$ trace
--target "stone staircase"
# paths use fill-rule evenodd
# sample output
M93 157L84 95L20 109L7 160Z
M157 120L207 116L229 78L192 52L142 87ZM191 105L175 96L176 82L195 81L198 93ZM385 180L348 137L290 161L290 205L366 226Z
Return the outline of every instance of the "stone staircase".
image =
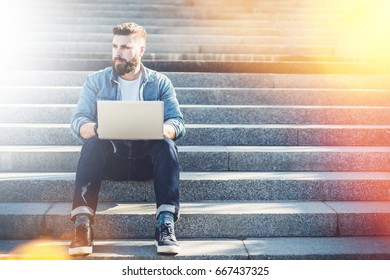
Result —
M36 0L29 8L28 24L23 25L24 36L13 38L21 44L12 44L18 57L4 57L6 67L2 67L0 83L0 258L24 258L17 248L41 237L51 238L44 245L66 250L72 231L69 215L74 185L74 173L82 143L70 135L69 121L87 74L111 64L111 29L116 24L133 21L145 26L149 34L144 65L165 73L173 81L187 124L187 136L178 142L181 166L181 190L182 212L176 230L183 252L175 257L156 255L152 240L155 207L152 182L104 182L96 220L96 245L90 259L389 259L390 253L390 78L385 55L379 61L380 45L367 56L367 41L379 41L378 37L370 37L370 30L358 29L348 21L350 8L334 1L324 3L302 0L223 1L219 0L82 1Z

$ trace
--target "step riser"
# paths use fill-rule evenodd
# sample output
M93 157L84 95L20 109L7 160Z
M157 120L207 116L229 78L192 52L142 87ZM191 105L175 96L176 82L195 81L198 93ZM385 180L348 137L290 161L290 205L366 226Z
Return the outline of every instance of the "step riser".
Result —
M158 71L187 72L197 72L192 70L198 65L199 72L211 72L213 66L217 71L212 72L230 72L221 70L223 66L233 69L242 69L246 68L246 72L256 72L247 67L259 67L263 65L270 67L276 66L298 70L305 67L309 70L310 62L313 64L312 68L330 74L334 73L349 74L348 69L360 69L361 73L368 73L373 68L387 70L385 65L377 64L379 59L370 64L363 61L364 52L338 48L302 47L288 48L283 46L260 47L246 47L239 55L233 48L219 47L215 45L188 45L179 44L171 47L159 46L152 47L143 60L145 65ZM108 55L107 46L95 50L98 54L91 58L91 51L78 45L60 49L55 46L46 52L38 47L31 47L30 52L19 58L19 62L24 64L24 70L34 69L39 70L73 70L77 71L86 70L97 70L112 65L111 59ZM15 65L9 64L8 70L19 70ZM187 71L175 70L174 67L188 68ZM184 48L185 55L178 55L180 48ZM202 71L200 66L207 67L210 63L211 67ZM275 73L272 68L267 72L264 68L264 73ZM372 52L380 52L380 49L372 49ZM260 65L247 62L263 62ZM223 63L213 63L212 59ZM295 69L291 63L297 64ZM207 61L201 61L204 56ZM39 62L43 65L33 65ZM388 74L388 72L379 73L377 74ZM195 59L199 61L189 63ZM336 73L338 67L342 68ZM244 61L239 61L242 57ZM333 73L328 71L333 69ZM297 74L301 72L291 72Z
M213 20L201 19L196 20L192 19L167 19L159 18L153 19L154 25L150 25L150 19L140 18L133 20L145 27L149 35L184 36L202 36L206 35L217 36L251 37L256 38L257 36L270 37L276 37L280 40L284 40L295 42L295 37L306 37L306 40L301 40L301 45L308 40L314 45L318 45L318 41L312 39L316 37L339 37L343 35L343 30L333 30L327 26L313 27L311 23L300 21L293 22L285 21L272 22L265 20L247 20L243 19L234 21L234 28L231 20L217 19ZM36 32L55 33L64 33L65 37L68 32L75 33L88 34L92 33L105 34L111 34L112 27L121 22L125 22L129 21L129 17L119 18L102 18L97 17L76 19L72 18L73 22L69 24L69 19L63 17L47 18L47 21L51 24L37 24L31 23L25 28L32 33ZM361 42L362 38L370 38L370 29L364 30L351 26L340 24L339 27L348 29L349 33L347 43ZM348 49L356 52L356 47L347 46L343 48L339 45L339 51L343 50L344 56L349 54L344 50ZM89 20L88 24L83 23ZM329 46L329 41L325 45ZM337 41L332 43L337 45ZM99 23L94 25L91 23Z
M340 260L345 260L349 259L354 260L376 260L382 259L388 260L390 255L387 251L389 242L388 237L348 237L326 238L311 238L313 237L291 238L270 238L250 239L244 240L245 247L247 248L252 260Z
M207 13L215 13L217 10L219 13L230 14L260 14L268 17L274 13L279 13L287 15L295 12L301 16L303 16L306 12L303 7L274 6L276 7L269 6L265 7L263 6L241 7L238 3L234 4L217 6L219 4L210 5L176 6L172 4L166 4L152 5L148 3L132 7L129 16L136 15L144 15L149 18L154 18L156 14L162 14L168 18L177 17L178 14L191 15L203 15ZM63 16L65 11L71 17L81 13L86 16L95 17L100 17L101 13L107 13L124 17L123 16L124 12L114 8L113 5L107 4L91 4L83 3L73 4L65 3L61 4L60 3L53 5L36 5L34 10L32 10L34 13L41 12L42 14ZM317 12L325 11L327 10L319 8ZM44 11L38 11L43 8L48 8ZM104 19L110 16L103 15Z
M217 89L213 88L207 89L196 89L176 88L177 97L180 104L184 105L188 104L229 105L298 105L321 106L390 106L390 91L380 90L319 90L303 89L299 90L277 89ZM81 92L81 87L68 88L48 87L6 87L0 89L0 104L76 104Z
M241 69L247 66L246 62L252 62L252 66L257 66L253 62L261 62L271 66L279 62L293 62L297 63L307 62L312 62L321 63L324 68L328 64L339 62L336 66L344 65L340 63L349 63L355 66L365 61L355 56L319 55L292 55L270 54L244 54L204 53L144 53L142 61L145 63L150 63L150 67L154 66L161 67L165 65L169 65L168 62L172 62L173 67L182 65L177 61L184 62L183 65L195 67L194 59L201 66L205 67L207 64L216 65L211 62L225 62L225 63L220 65L234 65L226 62L239 62L244 63ZM27 52L17 58L22 59L26 66L31 67L35 66L40 68L40 65L31 65L32 61L40 59L40 63L45 67L54 63L54 61L58 61L58 67L64 67L62 63L66 60L72 60L75 66L79 67L78 59L85 65L87 59L92 63L98 62L102 64L101 59L111 67L110 63L112 56L111 52L102 52L96 53L82 52L78 53L70 52L37 52ZM248 73L252 69L247 69ZM153 60L156 64L152 64ZM53 70L61 70L57 68ZM191 60L192 64L189 63ZM9 66L13 67L14 65Z
M239 44L227 46L223 45L203 44L205 45L195 44L173 44L149 43L147 49L147 53L194 53L217 54L237 54L237 47L240 47L240 54L255 54L294 55L315 55L332 56L334 53L334 48L330 47L318 47L314 46L308 47L303 46L299 47L279 45L268 46L262 45L245 45ZM106 53L111 51L110 41L102 43L98 42L74 42L46 42L43 47L41 42L26 42L26 46L30 52L45 53L61 52L80 53L102 52Z
M390 107L367 107L363 108L355 107L334 108L330 107L256 107L195 107L182 105L181 108L186 123L191 124L320 124L324 125L328 124L341 125L349 124L362 125L386 125L390 124ZM43 106L14 106L0 105L0 109L2 113L0 116L0 123L38 123L69 124L75 108L73 105Z
M206 152L192 151L183 151L179 152L181 171L296 171L390 171L390 152L314 152L266 152L214 151L211 150ZM0 152L0 172L74 172L76 167L79 156L79 152L53 152L49 151L27 152L6 152Z
M379 260L388 260L390 256L389 245L389 238L385 236L381 237L280 237L250 238L245 240L229 239L180 239L181 253L175 256L175 260L255 260ZM126 240L97 240L94 244L94 254L81 258L89 260L171 260L170 256L156 254L153 240L124 239ZM26 260L26 256L18 254L14 249L32 244L27 240L6 240L0 242L0 250L4 252L11 252L12 256L0 256L0 259ZM36 248L52 249L64 252L58 259L68 260L66 253L68 249L69 240L45 240L34 244Z
M93 9L77 10L66 10L69 14L69 16L82 17L80 16L91 17L120 18L130 17L131 18L138 18L142 17L147 18L165 18L188 19L205 19L242 20L256 20L260 19L269 20L275 19L275 16L269 11L265 11L261 9L257 10L252 10L245 12L239 10L236 12L232 10L225 11L222 7L222 12L219 6L212 7L205 7L182 9L171 9L167 12L163 11L149 10L144 10L132 9L125 11L112 8L108 10ZM339 13L325 14L320 13L313 15L303 10L299 11L295 10L294 13L278 12L274 10L278 19L284 20L314 22L320 20L335 20L339 19L344 15ZM43 11L36 9L31 11L33 15L39 13L46 16L63 16L64 11L60 10L54 10Z
M342 201L348 200L353 201L373 201L378 200L383 201L390 200L390 180L314 180L252 180L248 179L223 181L217 180L188 180L182 179L180 183L180 198L181 202L212 200L234 201L273 200L306 200L329 201L333 200ZM0 202L41 202L54 201L58 202L67 201L72 201L74 190L74 179L62 180L45 180L31 179L29 180L1 180L0 197ZM142 182L128 181L102 181L99 201L106 202L137 202L142 201L155 202L153 183L150 181Z
M371 146L387 146L390 142L390 133L388 127L380 128L368 128L364 129L351 127L339 128L244 128L237 127L233 128L193 128L188 125L186 136L176 143L181 146L199 146L203 145L210 146ZM0 124L0 145L82 145L82 141L77 139L71 135L69 127L62 128L54 127L6 127Z
M195 35L181 34L177 35L171 34L164 35L158 34L148 34L147 43L149 44L201 44L235 44L252 45L256 44L261 45L284 45L288 44L301 45L309 40L315 42L317 46L328 45L327 37L318 34L312 37L302 36L288 36L284 37L278 36L232 36L228 34L223 36L213 36L205 34L201 35ZM107 31L102 33L88 33L66 32L62 33L50 32L39 32L39 30L30 34L26 34L26 42L67 42L71 43L82 42L102 42L106 43L112 41L112 34L109 28ZM151 20L148 22L151 24L170 26L176 25L189 26L192 24L202 26L213 25L214 27L225 24L229 24L229 22L217 21L200 21L178 20ZM97 25L109 25L111 22L113 27L118 21L117 19L113 20L99 18L87 19L77 19L77 24L83 24L83 22L93 23ZM367 38L349 36L348 40L359 43L365 42ZM263 21L258 21L259 27L270 29L269 22ZM75 19L62 18L55 21L63 24ZM111 50L106 48L107 58L111 58ZM244 26L250 22L238 22L234 24ZM148 57L149 50L144 54L143 59ZM281 28L282 24L275 26L272 28ZM286 29L291 28L285 24ZM178 55L188 55L186 54L178 53ZM90 51L93 53L94 49Z
M153 34L156 29L168 34L174 34L179 30L178 26L182 27L186 27L191 30L201 27L208 27L212 30L219 27L222 27L228 30L238 27L243 28L243 33L236 35L248 34L246 29L257 30L261 28L280 28L279 34L285 34L285 29L298 29L297 35L304 34L304 30L311 35L325 34L327 35L340 34L346 29L350 31L347 35L356 34L359 27L348 22L344 21L338 22L331 26L323 21L334 21L342 15L335 13L331 16L316 15L312 15L307 11L294 11L294 16L290 16L284 12L279 12L276 19L274 14L270 14L260 11L251 13L235 12L226 12L223 16L221 11L215 12L215 9L210 9L203 7L199 7L197 11L193 8L179 11L174 15L169 16L165 16L165 12L161 12L157 17L155 11L148 13L137 11L133 13L130 11L125 11L116 12L112 10L98 11L91 10L80 12L70 10L66 11L69 15L64 14L64 11L48 11L51 13L42 13L47 7L37 10L31 11L31 18L36 19L43 16L45 17L45 23L51 23L51 25L45 26L44 31L51 30L52 24L65 25L69 28L60 28L59 31L79 30L84 27L87 32L92 32L94 26L100 27L103 32L110 32L113 26L123 22L128 22L129 18L145 27L149 34ZM372 28L360 28L363 35L368 34ZM38 25L42 22L32 21L32 26ZM322 21L322 25L313 25L319 21ZM175 6L172 10L176 11L181 8ZM205 15L208 13L213 13L212 17ZM237 22L237 24L231 25L232 21ZM199 33L203 35L210 33L204 32ZM323 31L315 33L314 30ZM273 34L278 34L276 29ZM189 34L182 31L181 34ZM168 25L170 28L163 28ZM230 35L226 31L225 35ZM258 32L252 33L258 35ZM212 25L215 20L216 24ZM70 19L74 19L73 23Z
M176 232L179 238L235 238L297 236L336 236L389 235L390 230L386 222L390 217L389 213L364 213L360 214L350 213L306 213L291 213L233 214L229 213L223 214L188 214L182 213L179 221L176 226ZM16 214L4 214L0 216L0 220L3 226L0 230L0 239L28 239L40 236L49 236L69 239L73 233L72 224L69 220L69 214L63 214L70 211L70 204L64 204L52 205L48 203L30 215ZM96 225L95 235L97 239L117 239L134 238L138 239L153 238L155 221L154 210L150 207L149 214L132 214L118 213L114 215L101 213L96 216ZM116 205L104 205L108 211ZM52 209L46 214L42 212L46 207ZM62 214L56 213L58 210Z
M390 89L390 80L388 76L384 75L328 75L274 74L244 74L222 73L176 73L170 72L166 74L171 80L175 87L218 88L290 88L297 89L302 88L323 89L327 88L340 89ZM0 84L4 86L13 86L17 85L22 86L82 86L88 74L93 73L89 71L75 71L71 72L53 71L25 71L18 71L16 76L12 71L4 74L0 79ZM23 75L24 79L20 80L19 77Z
M387 67L379 64L373 64L369 67L360 63L346 63L342 62L338 63L332 62L328 64L327 62L302 62L298 61L293 63L289 62L271 62L267 61L263 62L243 62L239 63L232 61L225 61L220 61L203 62L183 61L144 61L145 66L161 72L167 71L196 72L210 72L233 73L263 73L298 74L319 74L325 72L332 74L390 74L390 72ZM94 61L82 60L71 61L67 60L41 60L27 59L22 61L25 65L24 70L48 71L46 70L77 71L96 71L106 67L111 66L111 62L107 60L98 60ZM18 63L9 67L10 70L18 70Z
M217 11L221 13L233 13L242 14L263 13L269 15L276 13L292 14L294 12L300 15L305 15L307 12L307 7L285 4L284 3L277 5L270 3L261 2L261 4L253 0L250 5L247 3L232 2L227 5L221 5L226 3L225 2L197 3L182 3L175 5L172 1L167 3L141 3L133 6L131 10L133 12L142 13L146 9L150 12L156 13L161 12L169 18L178 13L182 13L191 12L204 14L204 12ZM86 11L90 13L96 13L106 11L122 13L116 9L111 5L107 3L54 3L50 5L38 2L33 6L36 8L52 8L48 14L59 11L74 12ZM339 11L331 14L325 13L330 11L325 7L317 6L319 7L309 7L313 10L320 14L323 13L327 16L331 17L337 14L343 14Z
M194 104L225 105L291 105L324 106L390 106L390 91L380 90L348 90L294 89L244 89L188 89L176 88L177 96L179 100L180 104Z
M298 218L280 215L276 216L270 215L227 215L223 216L219 215L181 215L180 220L175 229L178 238L240 238L270 236L331 236L335 234L335 215L317 215L302 215ZM117 239L130 238L142 239L145 238L154 238L154 226L155 220L154 215L145 216L130 215L128 216L112 217L114 216L104 217L100 216L96 218L96 238L109 239L113 238ZM46 228L46 232L51 236L62 237L64 232L71 232L71 226L64 227L64 216L49 216L45 218L49 224ZM68 233L67 238L72 237ZM263 226L267 223L267 227Z
M310 228L302 226L299 221L292 221L288 218L275 218L254 216L245 218L241 217L226 217L224 220L217 216L209 217L201 219L194 217L185 218L184 215L176 229L177 238L242 238L271 236L275 237L282 236L333 236L335 232L330 232L335 226L328 221L320 222L318 217L302 217L305 221L316 223ZM73 232L70 222L65 227L64 224L68 217L63 216L53 217L49 216L43 217L44 216L30 218L26 217L7 217L0 217L0 220L7 229L3 228L0 231L0 239L33 239L43 236L47 236L64 239L71 239ZM154 218L152 214L148 216L126 216L116 217L96 218L96 228L95 235L96 239L150 239L154 237ZM232 227L227 227L222 224L228 221L235 222L237 227L251 224L254 228L241 228L241 230L232 230ZM202 223L207 229L198 229L194 228L194 224ZM268 224L269 227L277 228L276 232L271 230L264 229L264 224ZM279 224L282 224L287 230L280 231ZM211 220L208 224L204 225L206 218ZM49 225L43 224L44 219ZM291 226L295 231L288 230ZM324 231L319 231L320 227Z
M285 213L241 214L200 214L182 213L179 222L176 227L176 234L183 238L191 237L195 238L206 237L226 238L233 237L238 238L269 236L333 236L336 232L337 220L336 213L332 213L328 208L329 213L323 213L319 212L294 214ZM1 215L0 220L4 226L0 229L0 239L18 239L33 238L39 235L61 238L70 238L73 233L73 228L69 218L70 204L66 203L51 204L47 203L43 205L30 204L30 215L14 214L10 213ZM96 227L95 235L96 239L145 238L152 238L154 234L155 216L155 207L151 204L144 207L142 213L135 214L118 212L114 216L116 204L106 204L100 203L101 213L96 215L95 223ZM128 211L134 211L131 205ZM5 208L8 205L0 205ZM264 228L264 224L269 225Z
M326 28L319 28L311 29L300 26L290 28L285 26L286 22L279 25L273 25L267 21L259 26L248 26L244 24L249 22L244 18L237 21L243 23L233 27L231 25L231 21L219 18L214 20L221 22L228 22L229 26L224 26L220 23L216 26L212 26L213 23L204 19L189 19L194 21L201 22L198 26L177 27L177 25L172 26L172 23L165 24L169 27L163 26L157 26L149 25L150 20L146 23L144 19L137 22L144 26L149 34L170 35L186 35L190 34L196 36L206 35L231 36L302 36L314 37L320 34L331 36L338 35L343 35L342 32L335 32ZM40 32L57 32L92 33L110 33L114 25L120 22L125 22L130 21L128 17L117 18L113 18L107 23L99 24L100 20L94 20L88 24L75 24L61 23L61 18L58 22L56 19L47 21L52 24L32 24L26 27L26 30L33 32L39 31ZM354 37L362 36L372 34L367 30L357 30L349 28L350 31L348 35ZM296 20L301 25L310 23L300 20ZM160 21L164 18L158 18ZM184 18L179 19L184 21Z
M227 2L224 0L215 0L211 2L206 0L200 0L193 2L186 0L152 0L148 1L148 5L176 5L193 7L216 6L222 6ZM229 2L234 6L245 7L274 7L275 2L271 0L258 2L257 1L249 0L247 2L237 1L239 0L234 0ZM304 1L305 5L309 8L313 9L317 9L321 7L325 9L332 8L332 2L322 2L315 5L313 2L308 1ZM114 0L110 3L115 4L119 3L129 5L133 5L136 7L140 5L145 5L145 1L139 0ZM82 3L89 4L107 4L107 0L98 0L94 1L90 0L83 0ZM278 4L282 7L291 7L292 2L284 0L282 1L278 1ZM48 0L37 0L36 4L48 4L52 5L52 2ZM66 3L81 4L79 1L74 0L70 0ZM297 7L294 4L293 7ZM63 4L63 2L60 3Z
M251 19L255 20L261 18L268 19L272 19L273 15L259 12L253 13L239 13L227 11L228 12L220 12L217 7L213 10L205 11L183 10L185 9L180 10L172 9L168 12L152 11L145 10L141 11L135 11L131 10L125 11L111 10L95 10L67 11L69 16L80 17L94 17L117 18L142 18L140 17L149 18L167 18L171 17L179 19L196 19L200 20L205 19L234 20L246 20ZM302 13L297 15L283 14L278 14L279 20L301 20L314 21L320 19L324 19L335 20L341 16L330 15L320 16L318 15L312 16ZM46 11L36 10L31 10L32 14L41 14L41 16L62 16L64 12L63 10L50 10Z

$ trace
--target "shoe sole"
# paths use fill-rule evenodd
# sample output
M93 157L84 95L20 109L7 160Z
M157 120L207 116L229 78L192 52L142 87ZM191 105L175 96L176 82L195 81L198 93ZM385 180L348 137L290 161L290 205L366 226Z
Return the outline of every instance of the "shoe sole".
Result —
M93 247L91 246L85 246L83 247L69 248L68 253L70 256L81 255L88 255L92 253L93 249Z
M157 251L158 253L171 254L178 254L180 251L180 247L178 246L172 245L168 245L160 246L158 245L158 241L155 240L154 242L156 247L157 247Z

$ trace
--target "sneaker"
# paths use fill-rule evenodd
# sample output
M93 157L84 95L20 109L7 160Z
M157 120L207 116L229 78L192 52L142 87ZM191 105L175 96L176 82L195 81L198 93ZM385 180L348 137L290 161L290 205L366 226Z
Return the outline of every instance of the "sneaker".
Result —
M92 253L93 247L93 232L91 227L87 224L81 224L75 227L75 232L74 237L69 247L69 255L73 256L74 255L87 255Z
M172 222L164 222L159 225L158 225L155 230L155 245L157 248L157 252L159 253L172 254L177 254L180 252L180 248L178 242L177 242L174 230L174 223Z

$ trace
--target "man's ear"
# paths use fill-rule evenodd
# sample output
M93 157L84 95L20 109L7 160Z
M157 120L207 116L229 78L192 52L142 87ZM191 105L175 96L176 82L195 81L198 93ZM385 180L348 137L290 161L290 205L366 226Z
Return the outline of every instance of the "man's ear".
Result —
M142 46L140 46L140 57L142 57L145 52L146 48L146 46L144 45Z

